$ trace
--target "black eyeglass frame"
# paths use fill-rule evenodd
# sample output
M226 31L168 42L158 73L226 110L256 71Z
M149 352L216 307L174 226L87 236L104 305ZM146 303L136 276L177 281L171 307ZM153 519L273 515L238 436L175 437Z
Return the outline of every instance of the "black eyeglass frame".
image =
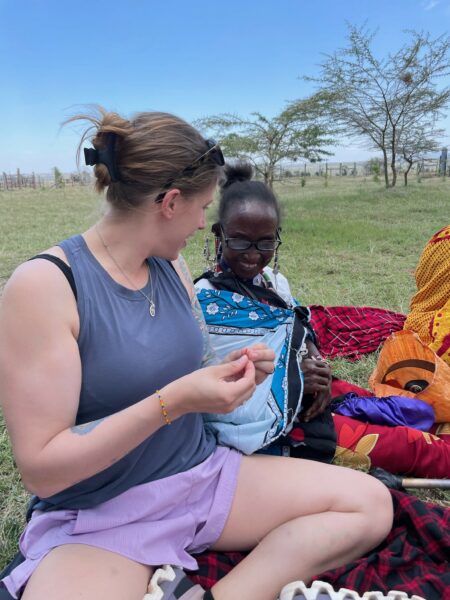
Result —
M266 239L260 240L253 242L244 238L236 238L226 237L222 226L220 226L221 236L222 240L230 250L237 252L244 252L254 246L259 252L274 252L278 249L282 242L280 235L280 228L277 228L276 233L276 239L272 240ZM236 240L249 243L245 248L233 248L229 242ZM260 244L266 242L271 242L274 246L270 248L261 248Z
M197 168L204 162L207 157L210 157L215 164L219 166L225 166L225 159L222 151L218 143L213 139L209 139L205 140L208 149L193 162L176 175L168 180L163 187L163 191L155 198L155 202L158 203L162 201L167 191L175 180L186 175L194 173Z

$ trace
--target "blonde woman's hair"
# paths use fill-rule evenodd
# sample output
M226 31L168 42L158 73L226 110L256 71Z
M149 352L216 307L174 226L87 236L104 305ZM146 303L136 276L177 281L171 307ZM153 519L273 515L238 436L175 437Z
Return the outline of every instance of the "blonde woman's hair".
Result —
M118 173L118 181L113 181L107 167L103 164L96 164L94 168L96 190L100 193L106 189L106 199L114 207L121 210L126 210L140 206L152 195L156 196L164 191L169 181L171 188L177 187L184 195L189 196L205 189L218 180L222 169L212 160L202 160L194 169L182 172L208 151L207 142L196 129L180 118L171 114L162 112L146 112L138 113L129 120L114 112L109 112L98 106L91 114L80 114L68 119L66 123L82 120L89 122L91 126L84 132L78 150L79 160L81 146L89 139L96 150L105 149L110 132L116 134L114 144L114 158Z

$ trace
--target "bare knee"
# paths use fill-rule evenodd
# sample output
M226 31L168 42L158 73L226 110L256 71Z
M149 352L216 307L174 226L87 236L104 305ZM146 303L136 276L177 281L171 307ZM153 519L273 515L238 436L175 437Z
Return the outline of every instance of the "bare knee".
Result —
M359 489L361 494L360 501L360 508L365 523L364 534L370 547L374 547L380 543L388 534L392 528L393 516L393 507L392 498L390 492L381 482L370 476L366 476L366 480L363 487Z

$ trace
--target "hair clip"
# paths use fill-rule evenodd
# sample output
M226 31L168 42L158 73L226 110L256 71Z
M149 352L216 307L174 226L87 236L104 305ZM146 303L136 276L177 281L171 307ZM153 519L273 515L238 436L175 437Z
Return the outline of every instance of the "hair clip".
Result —
M91 166L98 164L103 164L107 167L112 182L116 182L120 180L115 159L115 147L116 135L114 132L105 133L105 148L100 149L90 148L84 148L85 164Z

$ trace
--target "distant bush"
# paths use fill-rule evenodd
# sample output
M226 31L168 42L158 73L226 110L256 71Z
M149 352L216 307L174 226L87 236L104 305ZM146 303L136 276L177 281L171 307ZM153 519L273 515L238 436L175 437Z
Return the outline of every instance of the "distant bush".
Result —
M380 180L381 166L381 162L379 158L372 158L366 163L365 167L366 173L372 175L372 178L374 182L379 182Z
M59 188L64 187L65 184L63 175L59 169L55 166L53 169L53 171L55 187Z

